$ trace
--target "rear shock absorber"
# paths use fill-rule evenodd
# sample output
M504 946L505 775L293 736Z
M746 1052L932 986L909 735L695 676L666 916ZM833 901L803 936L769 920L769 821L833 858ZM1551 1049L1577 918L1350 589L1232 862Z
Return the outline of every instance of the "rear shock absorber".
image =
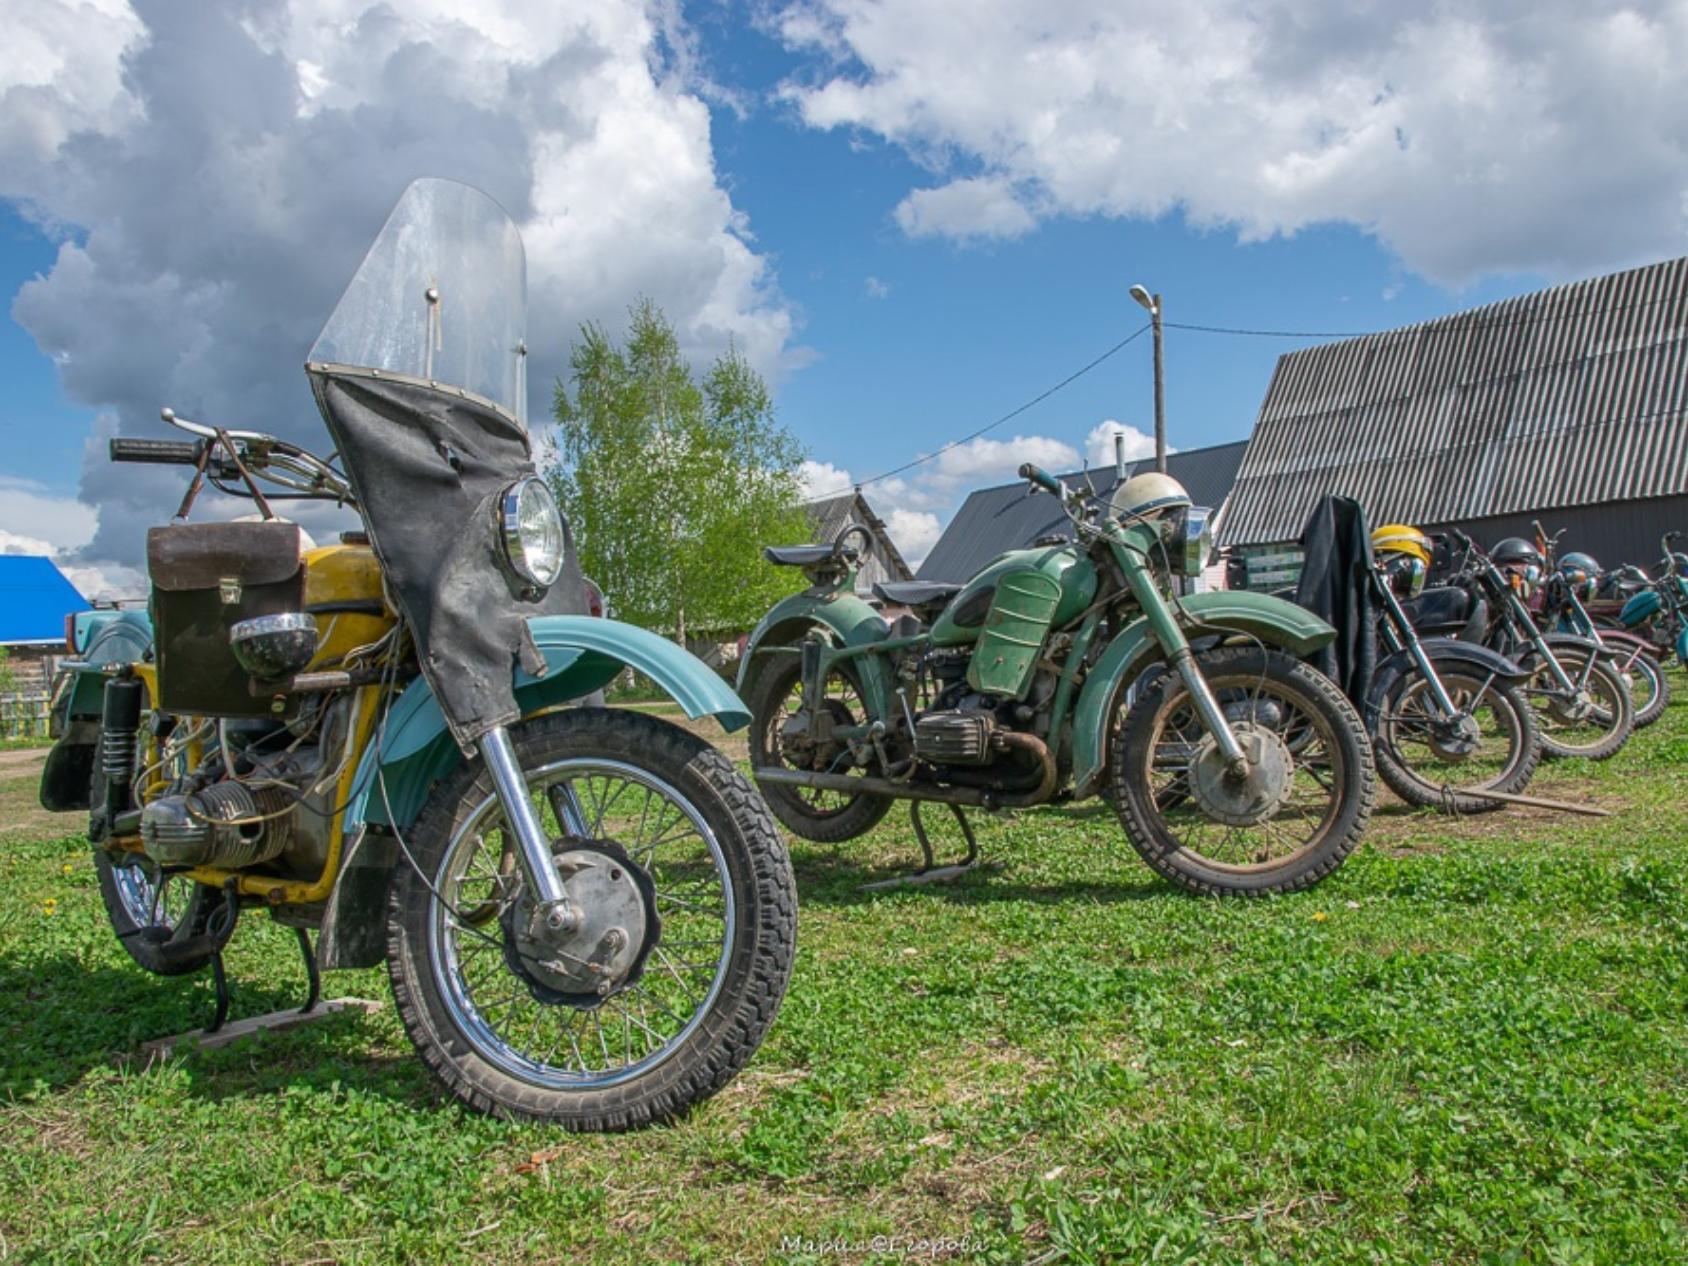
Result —
M105 781L104 802L99 806L92 832L98 840L106 836L115 817L129 807L135 768L136 742L144 696L144 685L127 668L106 682L104 690L99 755L100 769Z

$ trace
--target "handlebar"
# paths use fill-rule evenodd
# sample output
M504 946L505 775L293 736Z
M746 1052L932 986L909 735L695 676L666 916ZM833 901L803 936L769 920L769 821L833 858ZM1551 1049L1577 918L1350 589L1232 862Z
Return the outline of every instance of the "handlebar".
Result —
M1024 463L1019 468L1018 474L1021 478L1059 498L1065 500L1065 488L1060 482L1047 472L1032 463Z
M177 441L116 437L109 441L109 458L114 462L149 464L174 464L198 466L204 451L204 442Z

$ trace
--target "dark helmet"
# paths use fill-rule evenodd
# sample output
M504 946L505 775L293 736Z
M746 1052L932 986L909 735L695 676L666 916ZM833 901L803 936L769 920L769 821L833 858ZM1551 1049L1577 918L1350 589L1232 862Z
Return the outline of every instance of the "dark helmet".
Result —
M1559 561L1557 571L1569 588L1585 601L1592 598L1601 573L1600 565L1590 554L1574 551L1563 556Z
M1534 544L1522 538L1510 537L1499 542L1490 550L1490 557L1497 566L1504 568L1534 566L1539 574L1544 562L1543 554Z

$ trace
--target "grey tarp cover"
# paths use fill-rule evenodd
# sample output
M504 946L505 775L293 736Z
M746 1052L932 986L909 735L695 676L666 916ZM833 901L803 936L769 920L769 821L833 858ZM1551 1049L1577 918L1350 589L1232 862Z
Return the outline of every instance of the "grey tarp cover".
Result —
M537 601L520 598L500 562L499 495L515 480L535 473L527 435L509 418L483 402L412 381L312 367L312 386L359 502L392 596L415 635L420 665L455 739L467 750L490 729L519 719L512 681L518 660L537 676L545 665L525 622L535 615L584 614L588 608L573 539L565 523L566 562L560 579Z

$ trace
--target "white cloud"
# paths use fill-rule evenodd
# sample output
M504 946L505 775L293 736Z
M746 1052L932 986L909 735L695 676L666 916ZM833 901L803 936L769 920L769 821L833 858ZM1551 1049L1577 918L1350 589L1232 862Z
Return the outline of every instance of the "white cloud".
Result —
M705 361L732 341L762 371L776 375L800 359L791 312L715 170L708 108L671 4L537 5L516 0L274 0L261 4L184 4L141 0L34 0L9 12L0 54L0 191L63 241L51 270L21 288L11 312L55 361L71 397L113 414L113 433L161 436L157 408L276 432L312 446L325 441L299 364L402 186L421 174L463 179L492 193L523 226L529 270L532 413L542 417L579 323L594 319L617 328L630 302L646 295L665 308L688 355ZM86 558L137 562L145 527L163 519L181 493L180 471L148 467L115 469L91 446L80 495L99 515Z
M960 179L941 186L913 191L895 208L894 219L909 237L946 236L961 239L1003 239L1021 236L1036 226L1036 218L1018 199L1008 181L994 178Z
M891 292L892 288L890 284L875 276L869 275L864 282L864 293L869 299L879 300L887 298Z
M89 543L94 535L96 520L93 509L74 498L55 495L38 483L0 475L0 553L58 553L79 549ZM14 548L12 542L26 540L43 547L38 549Z
M1091 466L1112 467L1116 461L1115 435L1123 435L1125 442L1125 461L1131 462L1154 457L1154 438L1152 433L1146 433L1134 426L1109 419L1098 424L1086 435L1085 450ZM1169 445L1168 452L1177 451Z
M895 508L884 516L888 532L910 569L917 569L941 534L942 526L937 514Z
M854 486L854 480L849 470L827 463L805 458L800 467L799 478L802 496L806 499L818 499L847 492Z
M1374 234L1411 269L1446 284L1520 270L1568 277L1683 252L1688 235L1688 6L1677 0L1638 0L1619 6L1548 0L1523 10L1505 0L1449 5L1355 5L1345 0L1262 6L1247 0L1196 0L1172 7L1139 0L989 0L799 0L774 24L790 47L814 53L814 63L783 89L811 127L848 129L896 143L945 184L909 192L895 212L905 231L971 237L1021 233L1045 215L1152 217L1179 210L1198 226L1224 226L1251 240L1335 220Z

